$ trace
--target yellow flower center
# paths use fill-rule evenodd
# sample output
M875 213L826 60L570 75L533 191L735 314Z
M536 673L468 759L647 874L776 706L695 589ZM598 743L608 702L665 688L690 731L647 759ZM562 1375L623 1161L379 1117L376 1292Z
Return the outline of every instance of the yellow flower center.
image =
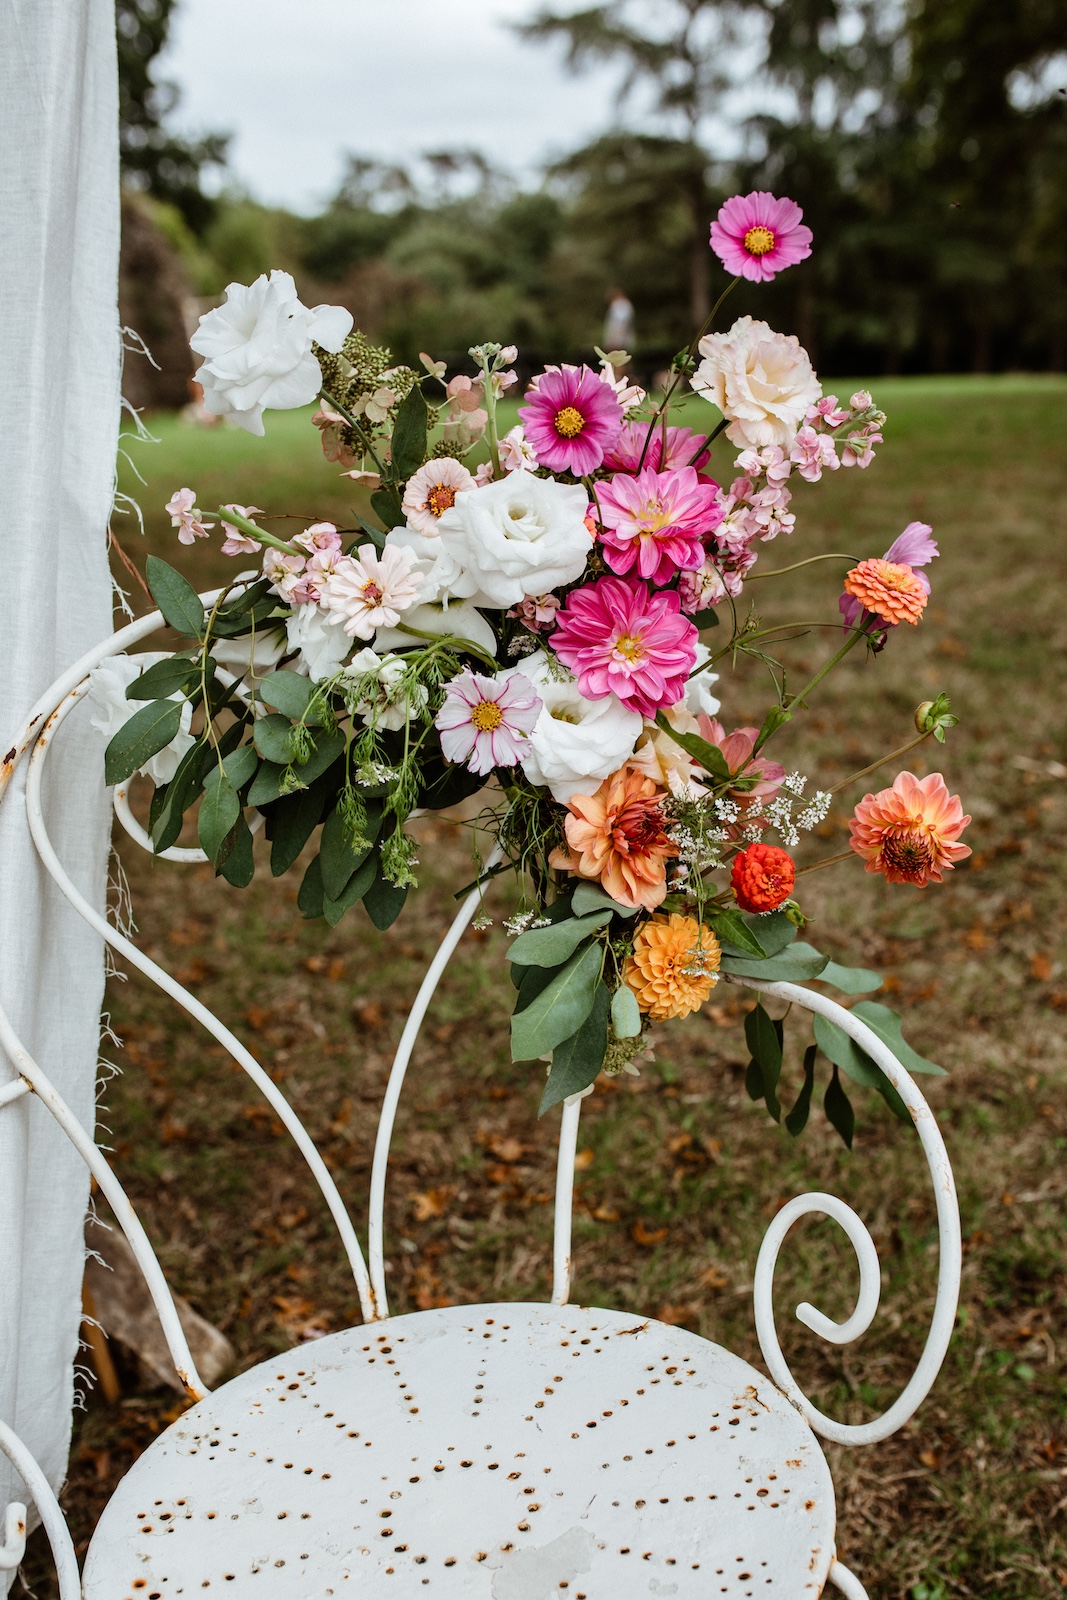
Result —
M555 416L554 423L557 432L561 437L569 439L578 436L582 431L585 425L585 419L579 410L571 405L561 409Z
M503 713L497 703L490 701L482 701L472 708L471 715L471 720L474 726L480 731L492 731L499 727L504 721Z
M456 495L456 490L453 486L439 483L432 488L426 498L426 508L436 518L440 517L444 511L454 506Z
M645 654L641 638L629 635L620 635L615 642L615 650L626 659L631 662L635 662L643 658Z
M762 225L755 225L747 231L744 237L744 247L752 255L761 256L772 250L775 244L775 236L770 229Z

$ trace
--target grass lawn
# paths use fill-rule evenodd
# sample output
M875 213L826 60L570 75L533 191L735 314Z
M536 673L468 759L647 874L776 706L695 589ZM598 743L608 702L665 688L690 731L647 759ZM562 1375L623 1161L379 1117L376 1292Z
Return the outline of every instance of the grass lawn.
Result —
M795 488L796 533L761 553L760 571L827 550L879 556L912 518L932 523L941 545L927 618L868 663L854 656L818 690L809 713L779 734L773 754L826 788L909 738L914 705L945 688L962 720L945 749L923 745L911 770L942 770L974 818L966 837L976 853L938 889L889 888L849 861L800 881L814 941L838 958L880 969L914 1045L951 1072L926 1081L959 1181L966 1255L958 1329L941 1378L915 1420L887 1444L857 1451L827 1447L839 1495L839 1552L879 1600L1051 1600L1067 1586L1067 1397L1064 1361L1067 943L1061 852L1067 828L1067 465L1063 379L881 380L870 385L891 419L875 466ZM917 1141L873 1096L854 1090L859 1128L850 1154L817 1109L797 1143L744 1094L743 992L724 986L697 1017L659 1028L658 1060L638 1078L599 1084L584 1109L575 1222L575 1299L680 1321L759 1364L751 1311L752 1270L767 1221L793 1193L826 1188L850 1202L870 1226L882 1262L883 1305L868 1335L843 1351L822 1344L791 1316L801 1298L839 1319L851 1311L856 1275L850 1246L830 1222L812 1219L791 1234L778 1267L779 1326L788 1356L821 1407L854 1422L883 1411L913 1369L928 1327L936 1262L935 1212ZM235 1026L291 1097L362 1222L376 1109L403 1018L470 865L466 835L445 821L421 822L423 889L384 936L357 910L334 930L298 919L299 868L275 881L264 864L243 896L199 869L153 861L119 838L143 947ZM111 1023L124 1044L104 1099L115 1163L177 1288L234 1340L243 1366L359 1314L326 1213L295 1152L227 1059L135 976L110 984ZM507 1046L508 987L499 922L508 901L502 889L489 898L495 928L465 939L440 989L415 1055L395 1140L387 1228L390 1294L395 1311L480 1299L544 1297L548 1291L554 1114L536 1121L541 1069L510 1064ZM234 569L207 546L178 547L159 507L175 487L189 483L206 509L224 499L350 524L348 488L321 459L305 415L271 415L266 441L155 419L159 445L133 445L148 533L119 521L119 539L138 562L155 549L204 588ZM180 1406L132 1389L113 1409L91 1395L77 1426L66 1505L82 1545L115 1480ZM767 616L835 620L839 568L829 563L745 591ZM727 726L760 721L768 700L759 664L744 661L719 684ZM841 849L859 786L797 852L802 863ZM833 632L813 632L781 650L795 689L830 651ZM808 1028L789 1020L786 1075L795 1093ZM719 441L714 465L728 479L731 452Z

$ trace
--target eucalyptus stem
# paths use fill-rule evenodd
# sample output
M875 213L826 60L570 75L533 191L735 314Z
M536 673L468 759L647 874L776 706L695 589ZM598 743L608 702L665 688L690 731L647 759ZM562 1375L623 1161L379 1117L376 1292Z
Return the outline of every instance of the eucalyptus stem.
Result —
M899 759L929 738L934 731L932 728L921 733L897 749L887 754L875 762L855 773L829 790L831 795L835 794L857 782L889 763Z
M847 553L828 553L807 558L784 568L748 574L746 581L750 582L755 580L772 578L790 573L812 564L827 560L848 560L858 564L861 559Z
M267 544L286 553L297 555L303 554L296 545L282 540L235 511L232 507L223 506L218 508L216 515L260 542Z
M366 453L370 455L383 478L387 476L386 470L363 427L350 412L325 389L320 389L318 397L328 402L349 425L358 436L363 444Z

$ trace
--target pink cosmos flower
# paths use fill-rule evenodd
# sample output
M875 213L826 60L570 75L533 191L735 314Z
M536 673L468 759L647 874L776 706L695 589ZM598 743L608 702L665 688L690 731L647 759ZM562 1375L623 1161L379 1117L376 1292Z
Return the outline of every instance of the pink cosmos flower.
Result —
M920 569L939 556L939 548L932 536L932 526L915 521L908 524L903 532L891 546L882 559L892 564L909 567L925 595L929 596L931 589L929 578ZM851 594L843 593L839 598L838 606L846 628L855 627L860 620L864 609L860 601ZM879 621L884 627L886 619L879 617Z
M203 515L196 507L196 493L188 487L184 487L174 493L164 508L171 517L172 526L177 529L179 542L191 545L196 538L206 538L214 524L208 524L203 521Z
M230 556L241 554L254 554L262 548L262 543L252 538L233 524L222 519L221 526L227 537L221 547L221 553ZM234 504L223 506L223 510L229 510L249 520L258 515L263 514L263 508L249 507Z
M553 473L568 471L579 477L592 473L601 465L606 451L616 442L622 427L623 413L615 394L590 368L564 365L558 371L542 373L527 394L527 404L519 409L525 434L541 465Z
M673 705L684 696L687 679L696 659L697 629L681 614L678 594L673 591L650 592L646 584L630 579L606 576L571 593L566 606L559 612L551 646L559 658L576 673L580 694L594 700L614 692L622 702L652 719L660 708Z
M755 191L743 197L735 196L725 202L710 229L710 245L728 272L754 282L769 281L780 271L809 257L811 253L812 232L802 222L802 208L789 198L778 198L769 192Z
M795 437L789 459L796 465L801 476L808 482L820 481L824 469L837 470L841 464L837 456L832 434L819 432L811 425L807 424L800 429Z
M332 574L321 590L320 602L327 610L327 622L342 626L347 636L370 639L379 627L395 628L402 613L418 602L423 592L423 576L413 569L416 558L411 549L390 545L379 553L370 543L358 548L355 556L343 556L335 562Z
M659 472L646 468L635 476L616 474L609 483L598 486L598 494L604 559L613 571L626 574L636 565L637 575L663 585L680 572L698 569L704 561L703 535L716 527L723 517L713 486L700 483L695 468L687 467Z
M645 454L643 466L658 471L692 465L704 482L715 482L700 471L711 455L704 436L686 428L668 426L666 452L663 448L662 430L656 426ZM636 473L649 431L649 423L626 422L613 446L605 452L604 466L616 472Z
M340 553L342 546L342 539L334 524L325 521L313 524L292 539L293 543L309 551L313 556L320 553Z
M440 733L442 752L448 761L465 763L475 775L486 775L495 767L513 766L532 752L531 734L542 708L542 701L529 680L520 672L491 677L464 670L447 685L445 700L434 724Z

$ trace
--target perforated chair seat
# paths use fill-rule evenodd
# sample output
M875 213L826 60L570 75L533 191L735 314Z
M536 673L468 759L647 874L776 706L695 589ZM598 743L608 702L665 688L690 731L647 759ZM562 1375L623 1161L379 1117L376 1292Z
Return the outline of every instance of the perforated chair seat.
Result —
M831 1477L815 1435L778 1389L747 1363L687 1331L617 1311L505 1303L416 1313L325 1337L251 1369L193 1407L152 1444L119 1486L95 1531L84 1571L84 1600L212 1599L316 1600L343 1595L477 1597L493 1600L621 1600L647 1595L692 1600L804 1600L821 1594L834 1554L835 1507Z

